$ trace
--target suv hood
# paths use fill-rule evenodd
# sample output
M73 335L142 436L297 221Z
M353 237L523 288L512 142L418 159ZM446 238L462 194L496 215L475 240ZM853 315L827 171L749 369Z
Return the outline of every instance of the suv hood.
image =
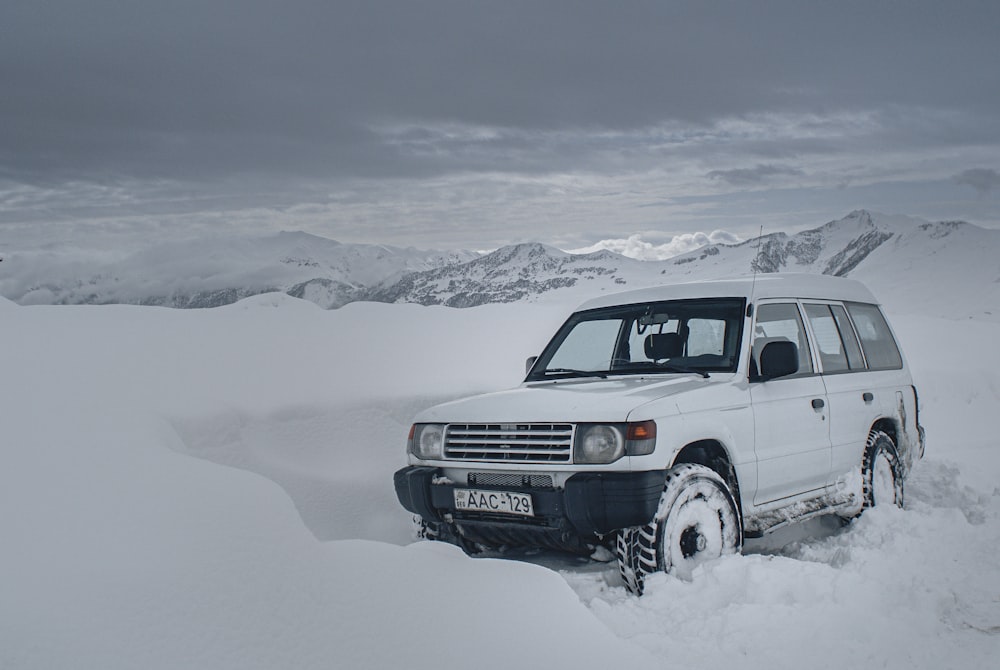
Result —
M650 402L729 382L730 374L717 374L707 379L692 374L649 377L634 376L599 379L588 378L526 383L516 389L480 395L438 405L422 412L414 420L419 423L498 423L621 422L631 419L641 420L647 417L630 417L631 413ZM678 412L675 406L671 408L656 408L659 415Z

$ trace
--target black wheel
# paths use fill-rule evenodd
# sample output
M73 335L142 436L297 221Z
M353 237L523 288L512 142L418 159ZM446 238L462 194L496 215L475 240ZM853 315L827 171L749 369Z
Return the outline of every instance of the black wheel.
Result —
M432 523L425 521L420 515L414 515L412 519L414 528L415 538L418 540L439 540L441 524L437 523Z
M881 431L871 431L866 444L862 467L863 494L864 498L863 510L880 505L892 504L902 508L904 503L904 488L901 466L895 443L889 435Z
M742 547L742 520L734 497L725 481L709 467L696 464L682 464L669 471L654 520L643 526L620 531L615 545L622 580L630 591L641 596L645 576L660 570L686 578L700 564L723 555L739 553Z

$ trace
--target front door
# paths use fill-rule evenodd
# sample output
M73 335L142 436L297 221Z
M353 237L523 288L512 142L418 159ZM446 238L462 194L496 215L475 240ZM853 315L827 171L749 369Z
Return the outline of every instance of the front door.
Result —
M758 485L753 504L758 505L821 489L828 483L831 467L831 448L826 390L821 376L815 373L811 352L798 306L795 302L773 302L758 305L753 341L752 355L754 366L759 365L760 352L768 342L783 340L795 342L799 355L799 369L796 374L765 381L750 381L750 392L755 424L755 451L758 464Z

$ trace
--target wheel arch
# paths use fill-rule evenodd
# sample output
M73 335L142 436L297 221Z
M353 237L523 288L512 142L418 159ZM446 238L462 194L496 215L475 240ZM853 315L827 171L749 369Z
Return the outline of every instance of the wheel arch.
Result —
M886 433L891 439L905 476L912 466L915 452L918 458L922 455L922 444L919 423L913 418L915 430L907 430L908 421L907 410L901 398L895 413L889 413L877 419L871 427L870 431L880 431Z
M723 444L716 439L702 439L687 444L678 451L670 465L671 468L684 464L698 464L706 466L715 472L725 481L742 512L742 506L739 483L735 467L731 457Z
M883 417L875 421L870 428L869 433L879 431L884 433L890 437L898 453L900 447L899 434L900 429L898 423L893 418Z

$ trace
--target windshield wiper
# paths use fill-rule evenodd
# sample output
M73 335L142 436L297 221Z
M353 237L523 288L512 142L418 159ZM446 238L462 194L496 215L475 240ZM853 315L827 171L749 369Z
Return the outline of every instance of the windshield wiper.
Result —
M665 363L667 364L657 364L657 368L666 372L679 373L687 373L700 375L704 378L709 378L710 376L707 371Z
M604 372L594 371L588 371L566 368L551 368L543 371L543 374L547 376L551 373L560 374L567 374L576 377L588 377L607 378L608 374Z
M702 376L704 378L710 378L707 371L675 365L653 363L651 362L646 365L636 366L628 366L617 368L613 371L616 374L632 374L655 373L665 372L670 373L695 374Z

